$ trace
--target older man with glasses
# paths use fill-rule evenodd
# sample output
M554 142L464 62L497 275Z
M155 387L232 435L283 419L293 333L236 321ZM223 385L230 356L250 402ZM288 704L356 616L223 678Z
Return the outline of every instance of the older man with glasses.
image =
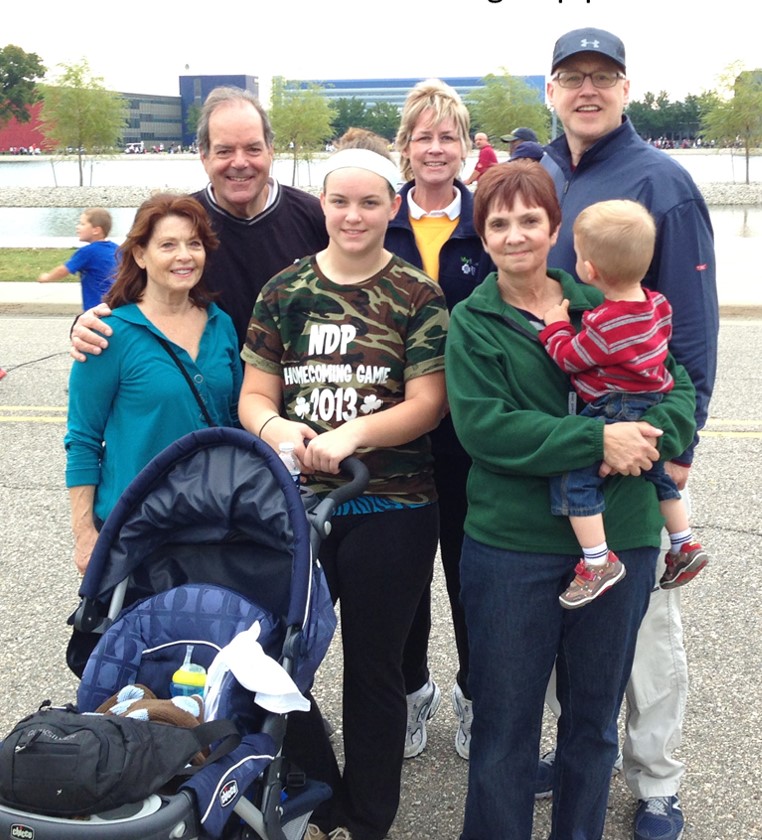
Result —
M548 264L576 275L572 228L575 218L589 204L608 199L633 199L645 205L657 222L656 251L643 285L664 294L674 307L672 354L687 370L696 389L696 417L698 430L705 424L716 371L718 316L713 235L707 207L689 174L673 160L641 139L624 112L629 93L623 42L605 30L586 28L566 33L556 42L547 94L566 132L548 145L543 163L554 178L564 218L556 245L550 252ZM678 840L685 827L677 791L685 768L673 755L680 743L687 693L688 676L680 616L679 589L660 590L657 583L640 629L632 674L627 690L626 736L623 751L625 779L639 802L635 817L633 840ZM541 759L535 795L539 798L552 795L554 787L561 784L553 750ZM681 490L686 485L697 437L690 449L666 465ZM549 691L549 704L557 710L554 693ZM664 570L657 567L657 582Z

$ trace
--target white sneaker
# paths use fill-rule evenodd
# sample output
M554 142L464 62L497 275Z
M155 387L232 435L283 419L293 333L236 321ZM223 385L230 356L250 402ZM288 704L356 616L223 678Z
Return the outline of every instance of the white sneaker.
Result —
M459 756L466 760L469 760L470 752L471 728L473 719L473 702L465 697L461 688L456 682L452 691L452 700L453 708L458 718L458 726L455 736L455 748Z
M407 727L404 750L404 758L412 758L417 756L425 749L427 742L427 733L426 724L435 714L439 707L441 700L441 692L436 684L430 678L425 686L407 696Z
M339 827L333 830L328 835L324 832L316 825L310 823L304 836L303 840L352 840L351 833L345 827Z

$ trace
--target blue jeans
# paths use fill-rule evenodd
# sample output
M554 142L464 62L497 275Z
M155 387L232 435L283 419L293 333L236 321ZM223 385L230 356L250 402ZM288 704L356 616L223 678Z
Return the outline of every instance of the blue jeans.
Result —
M602 513L605 509L603 490L604 479L598 475L601 462L596 462L587 467L550 477L551 513L558 516L590 516ZM663 393L648 394L611 393L587 405L579 414L600 419L606 423L639 420L646 411L663 400ZM641 473L643 477L654 484L659 502L681 497L676 485L664 468L663 462L659 461L649 471Z
M617 552L627 569L627 576L598 601L583 610L564 610L557 599L573 577L570 555L524 554L491 547L465 536L461 564L461 591L470 645L469 685L474 705L467 799L462 840L530 840L532 833L535 783L545 692L553 664L557 662L558 695L561 708L558 730L551 840L598 840L603 834L612 765L617 755L617 718L632 664L637 634L653 584L658 548L644 548Z

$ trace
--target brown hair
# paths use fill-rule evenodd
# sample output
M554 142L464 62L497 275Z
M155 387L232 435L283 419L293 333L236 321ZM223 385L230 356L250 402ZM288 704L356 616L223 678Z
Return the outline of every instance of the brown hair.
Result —
M349 149L360 149L371 151L388 160L396 166L395 162L388 149L388 143L383 137L367 129L351 127L337 140L337 152ZM389 183L390 198L394 199L397 190ZM322 191L325 191L325 178Z
M548 216L551 232L555 231L561 223L561 212L553 180L547 171L537 162L527 159L521 159L492 166L480 178L474 201L474 226L479 236L484 237L487 216L495 206L504 206L510 211L518 195L527 206L544 208Z
M355 127L350 127L338 140L336 146L337 150L342 150L352 148L357 148L369 150L381 155L392 161L389 151L389 144L387 140L379 135L367 129Z
M418 83L409 93L403 106L400 125L396 138L396 147L400 155L400 166L404 179L408 181L414 178L407 149L411 141L413 132L418 121L425 112L430 111L433 125L437 126L445 119L452 118L455 123L457 132L461 143L461 159L465 160L471 148L470 134L470 116L468 110L456 90L438 79L429 79Z
M86 208L82 213L88 221L94 227L101 227L104 238L108 237L112 226L112 217L109 211L100 207Z
M168 216L177 216L188 219L207 253L217 247L218 241L203 206L191 196L161 193L150 197L138 208L133 225L119 251L119 261L115 281L103 300L112 308L141 301L147 282L147 272L135 261L134 250L138 247L145 248L152 237L157 223ZM203 277L189 292L189 298L197 307L206 308L215 295L206 290Z
M573 228L578 255L582 260L591 262L604 280L613 285L628 285L641 282L652 262L655 246L656 228L652 216L644 206L637 202L629 200L609 200L590 205L577 216Z
M214 111L221 106L233 103L240 106L250 104L259 115L262 122L265 143L268 148L272 148L274 141L274 133L267 113L254 94L247 90L230 86L220 86L211 91L203 104L197 125L197 142L202 155L209 156L211 141L209 127L209 122Z

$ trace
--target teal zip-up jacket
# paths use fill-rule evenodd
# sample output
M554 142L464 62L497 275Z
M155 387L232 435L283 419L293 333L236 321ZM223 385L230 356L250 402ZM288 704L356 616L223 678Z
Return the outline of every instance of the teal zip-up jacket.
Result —
M190 388L175 363L156 338L163 335L133 302L115 309L107 321L113 330L107 353L89 357L86 364L73 364L70 376L68 425L65 441L67 459L66 486L96 485L94 514L104 521L127 485L148 462L167 446L185 434L203 428L207 425ZM230 317L212 303L207 309L208 317L195 361L182 347L170 342L195 384L214 422L218 425L237 425L237 404L242 378L236 334Z
M475 540L502 549L523 552L579 555L579 547L567 518L551 515L547 477L603 460L603 422L569 413L570 395L574 393L569 380L548 355L529 321L500 297L494 272L453 310L446 348L446 374L449 404L458 438L474 462L468 480L468 513L464 531ZM616 475L605 482L607 540L612 551L659 546L662 520L653 486L641 477ZM674 389L642 418L664 431L658 445L663 458L668 459L684 451L694 435L695 390L685 370L670 357L667 366L675 379ZM579 284L566 272L549 268L548 275L562 284L564 297L570 300L571 321L578 330L583 312L598 305L603 297L597 289Z

